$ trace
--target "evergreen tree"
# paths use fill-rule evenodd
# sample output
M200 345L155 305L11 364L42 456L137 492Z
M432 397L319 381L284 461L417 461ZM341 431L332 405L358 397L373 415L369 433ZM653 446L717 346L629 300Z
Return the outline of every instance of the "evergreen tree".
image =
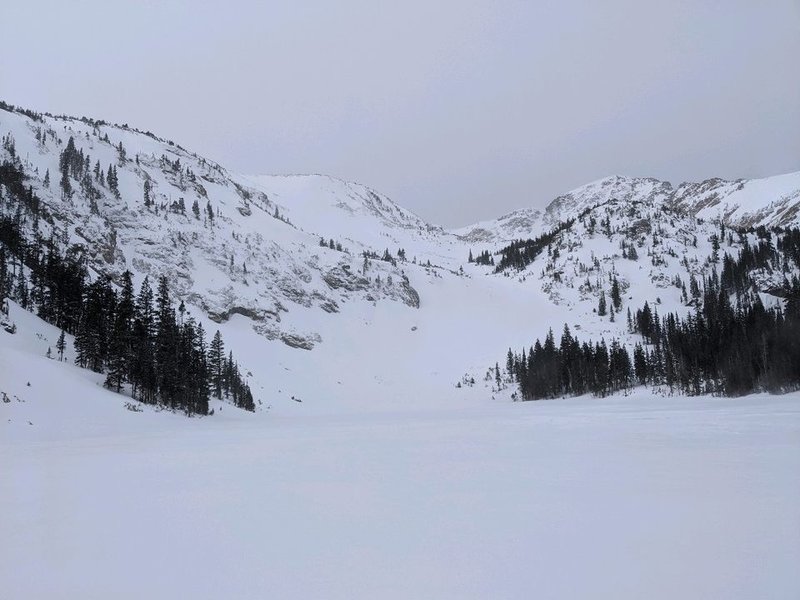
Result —
M56 348L58 353L59 361L63 361L64 357L64 353L66 348L65 331L62 329L59 337L57 341Z
M106 386L119 392L124 382L131 380L134 357L133 338L133 327L135 312L132 278L131 272L126 270L122 277L122 284L116 308L111 336L108 363L108 372L106 382Z
M134 350L131 369L134 396L147 403L155 403L157 395L157 379L155 369L154 343L155 335L155 317L153 307L153 293L149 283L149 278L145 276L136 299L132 337Z
M602 289L601 292L598 305L597 314L600 316L605 316L607 313L607 307L605 293Z
M143 199L145 207L149 208L153 203L151 196L151 184L149 179L145 179L143 186Z
M178 351L177 344L178 340L176 319L169 292L169 285L166 276L160 276L156 297L155 324L156 328L155 345L155 360L159 394L163 402L173 408L177 408L178 378Z
M215 397L221 400L222 394L226 364L224 352L224 346L219 329L214 334L209 350L208 357L208 364L212 390Z
M613 311L618 312L621 310L622 299L620 290L619 283L616 276L614 276L612 281L611 292L611 296Z

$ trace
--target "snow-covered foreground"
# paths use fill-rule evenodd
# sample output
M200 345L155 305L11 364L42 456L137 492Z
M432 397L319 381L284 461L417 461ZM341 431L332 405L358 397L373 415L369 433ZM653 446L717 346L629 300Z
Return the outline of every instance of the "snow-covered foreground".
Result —
M71 335L63 361L52 360L61 331L9 302L16 334L0 331L0 598L725 598L800 598L800 394L729 399L658 398L642 390L630 397L511 404L511 389L496 390L493 366L553 330L558 341L565 322L581 340L639 342L622 315L645 305L684 315L693 304L681 291L720 266L718 252L737 256L745 245L711 220L724 214L727 225L795 224L800 213L800 172L760 180L712 181L677 186L651 179L613 177L593 182L557 198L543 211L527 209L453 232L433 226L368 187L323 176L244 178L162 139L120 126L1 110L2 158L24 173L48 218L23 218L26 236L82 245L92 278L132 270L135 283L167 276L173 294L210 335L219 327L257 399L255 415L215 400L213 417L193 419L140 406L102 388L103 375L75 368ZM532 263L520 271L498 273L467 258L488 251L498 262L508 241L536 236L586 211ZM99 168L119 168L119 195L97 177L65 200L57 175L70 138ZM783 269L755 276L763 305L782 303ZM617 319L601 315L599 301L619 278L623 307ZM9 203L5 214L23 215Z
M505 311L478 311L503 290L477 279L435 279L439 292L418 311L395 303L379 303L366 311L352 302L343 307L347 322L322 317L314 324L328 341L310 352L265 343L239 315L224 325L226 339L254 370L253 379L264 403L254 415L217 402L213 417L189 418L144 407L141 413L124 409L127 398L101 388L103 376L74 367L71 343L64 363L44 358L60 331L11 304L11 317L20 329L14 336L0 331L0 389L10 401L0 403L0 588L1 598L621 598L708 599L795 598L800 591L800 394L732 399L655 397L642 390L629 397L513 403L480 378L480 367L502 357L502 343L522 344L538 322L559 322L548 305L526 310L526 298L509 294ZM480 379L474 387L454 388L467 367ZM459 295L456 284L468 286L470 294Z
M0 438L0 587L5 598L722 598L791 598L800 594L800 396L755 396L742 399L653 398L642 394L626 398L569 400L518 404L487 402L445 411L416 409L345 415L268 415L255 419L227 413L202 419L120 410L118 405L98 412L116 417L67 431L37 427L3 427L10 434ZM15 415L24 403L2 404L3 415ZM23 371L28 363L4 350L3 363L12 357Z

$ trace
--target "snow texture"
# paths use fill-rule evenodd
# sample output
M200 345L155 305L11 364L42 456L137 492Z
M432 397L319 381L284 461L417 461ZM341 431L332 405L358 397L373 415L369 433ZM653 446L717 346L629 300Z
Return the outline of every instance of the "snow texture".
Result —
M683 184L619 177L596 181L556 199L543 211L528 209L454 232L433 226L366 186L323 176L239 176L166 140L121 127L50 116L41 121L0 110L0 135L11 134L32 186L54 218L41 231L86 246L93 274L132 271L136 282L163 274L208 332L218 328L238 359L259 404L255 415L215 402L213 417L191 418L147 407L101 388L103 376L73 367L70 339L65 363L44 357L61 332L11 303L15 335L0 329L0 590L8 598L221 598L788 598L800 594L800 482L800 394L729 399L669 397L641 388L628 397L511 403L511 388L495 389L490 370L511 347L518 350L566 323L580 339L632 340L623 315L648 301L662 313L691 311L674 282L717 269L711 242L721 225L799 224L800 172L761 180ZM79 193L65 201L58 190L58 157L70 136L94 160L119 166L120 199L104 189L95 209ZM589 209L526 269L501 273L466 261L470 252L497 251L510 240L536 236ZM623 289L623 311L615 321L596 315L597 300L614 275ZM408 258L391 262L362 258L363 251L396 255L402 247ZM761 289L765 303L782 301L769 293L777 275L764 272ZM159 213L142 205L143 181L150 180ZM739 251L742 239L722 236L719 253ZM624 243L637 247L637 260L622 257ZM342 251L320 246L320 238L341 243ZM38 127L48 132L43 144L34 137ZM185 214L170 209L183 197ZM197 219L190 209L196 199L202 212Z

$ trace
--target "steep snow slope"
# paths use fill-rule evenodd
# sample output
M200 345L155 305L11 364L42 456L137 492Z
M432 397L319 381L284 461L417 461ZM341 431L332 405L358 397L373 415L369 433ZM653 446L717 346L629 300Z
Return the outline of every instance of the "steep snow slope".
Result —
M314 233L329 230L339 236L364 243L364 236L375 235L373 247L381 247L381 234L398 230L412 233L423 239L434 239L442 230L427 223L420 218L369 187L324 175L292 175L288 176L249 176L250 180L261 189L270 193L271 197L285 206L287 217L301 224L302 228Z
M71 442L87 437L114 437L122 435L141 435L184 425L200 427L200 421L132 401L129 397L109 391L102 386L105 376L73 365L74 355L71 336L67 336L68 343L63 362L58 361L55 344L61 331L11 302L10 317L17 327L17 333L12 335L0 329L0 420L1 438L7 443L27 443L32 439ZM248 413L238 410L213 399L211 405L216 414L209 419L220 421L248 419ZM52 358L46 356L49 348Z
M593 182L557 198L543 211L526 210L452 233L429 224L368 187L323 176L241 177L168 141L130 129L87 120L44 116L40 119L0 109L0 134L13 137L15 152L0 148L0 159L19 161L52 218L41 222L40 234L82 245L94 272L116 275L130 268L137 283L146 276L168 275L174 292L209 331L219 326L250 377L262 405L289 411L363 410L426 402L433 396L457 400L474 392L453 387L459 381L477 379L480 394L492 395L492 386L482 381L489 367L502 361L509 346L519 348L567 324L582 337L628 338L625 314L647 301L661 312L691 309L681 290L716 267L711 240L721 236L719 253L737 253L743 240L726 235L707 217L719 206L700 202L726 187L720 182L677 189L657 180L614 177ZM584 216L554 239L551 247L523 270L494 273L493 268L467 263L467 253L488 250L499 260L498 251L511 239L533 237L576 215ZM113 164L119 172L119 198L92 176L90 184L99 196L93 201L75 180L73 198L61 198L58 159L71 136L76 146L104 169ZM725 198L760 201L762 208L800 188L796 174L748 182ZM622 312L614 321L595 313L600 293L609 293L611 278L616 277L624 292ZM364 260L363 251L380 255L388 249L394 261ZM145 208L143 197L147 180L156 206ZM637 260L622 257L625 244L638 248ZM342 251L320 246L320 238L341 243ZM764 292L774 283L765 275ZM397 257L401 247L407 260ZM43 184L49 170L50 186Z
M455 232L466 240L478 242L501 243L531 237L550 229L562 221L578 215L586 210L614 199L626 202L664 203L670 196L673 189L668 182L663 182L650 178L631 178L616 176L594 181L560 196L551 201L544 210L522 209L503 216L498 219L459 229Z
M471 244L500 244L517 239L525 239L541 231L542 211L534 209L520 209L496 219L482 222L452 231L464 241Z
M248 315L262 336L309 349L321 340L318 333L305 327L303 314L309 309L335 314L343 303L356 296L371 302L386 299L417 305L418 297L398 267L380 260L369 266L370 278L356 247L346 253L319 247L317 234L305 233L287 221L279 205L245 179L228 174L223 168L165 141L123 128L71 119L44 117L39 122L19 114L0 110L0 131L11 136L17 157L29 175L28 183L41 198L52 219L42 221L43 234L83 246L92 270L118 276L125 268L133 271L137 285L144 276L168 275L176 295L220 322L237 313ZM70 138L88 158L90 174L96 161L103 172L112 164L118 171L120 198L90 175L95 200L73 180L73 198L62 198L59 186L59 156ZM143 199L145 182L149 183L155 206L146 208ZM10 159L10 152L3 149L1 158ZM50 186L43 184L49 171ZM121 143L125 156L117 150Z
M669 183L650 178L633 178L616 176L606 178L587 184L557 198L550 203L545 211L544 219L547 225L551 226L572 216L576 216L585 210L599 204L603 204L613 199L626 203L638 202L650 205L660 204L669 198L671 187Z
M726 223L744 227L767 226L798 226L800 222L800 172L796 172L762 179L729 181L714 179L699 183L683 183L676 190L671 200L676 206L703 218L723 219Z
M497 244L538 234L551 228L559 222L579 214L583 211L613 199L626 203L644 203L650 205L667 206L704 219L721 219L728 225L737 227L776 226L800 226L800 171L761 179L730 181L711 179L698 183L683 183L676 188L671 183L651 178L637 178L612 176L589 183L554 199L544 210L522 209L496 219L461 228L453 232L468 242Z

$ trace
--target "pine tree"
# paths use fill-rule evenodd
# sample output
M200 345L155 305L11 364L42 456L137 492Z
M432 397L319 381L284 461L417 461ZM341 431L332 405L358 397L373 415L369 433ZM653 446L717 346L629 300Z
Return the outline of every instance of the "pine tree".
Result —
M138 398L147 403L156 403L156 381L154 355L155 319L152 305L153 299L153 293L149 283L149 278L145 276L136 299L133 329L133 345L134 349L133 364L131 369L134 392L135 397L138 391Z
M201 324L197 323L193 344L194 368L193 375L193 379L196 383L195 394L194 393L195 403L194 411L200 414L208 414L209 410L208 405L208 401L210 394L210 389L209 384L210 374L207 355L208 350L205 339L205 332Z
M145 207L149 208L152 205L153 201L151 197L151 184L149 179L145 179L143 186L143 199Z
M108 372L106 382L106 386L119 392L124 382L130 380L133 362L133 339L134 303L132 277L130 271L124 271L122 279L122 284L116 309L111 336L108 363Z
M612 282L611 292L611 296L613 311L618 312L620 311L622 302L621 294L619 284L616 276L614 276Z
M59 337L56 344L56 348L58 353L59 361L63 361L64 357L64 353L66 348L65 331L62 329Z
M159 393L162 401L172 408L177 408L178 376L178 366L177 362L178 350L177 346L178 340L176 320L169 292L169 285L166 277L162 275L159 279L158 290L156 296L156 322L155 359Z
M60 185L62 192L62 198L68 199L72 197L72 188L69 176L68 168L62 165L61 172L61 176Z
M220 400L222 397L224 374L226 364L224 352L224 345L219 329L214 334L209 350L208 357L208 364L214 396Z

